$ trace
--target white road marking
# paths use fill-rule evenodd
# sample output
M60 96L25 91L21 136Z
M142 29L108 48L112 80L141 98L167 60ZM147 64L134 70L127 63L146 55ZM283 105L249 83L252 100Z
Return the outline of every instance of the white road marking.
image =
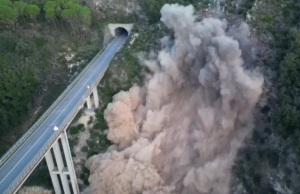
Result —
M1 184L6 178L16 167L28 153L36 144L44 135L46 131L50 128L48 127L42 135L33 145L23 156L19 161L8 173L2 180L0 183ZM88 78L86 81L73 97L65 107L69 107L68 106L73 100L77 95L79 91L84 87L89 80L94 74L94 72L96 72L101 65L100 65L93 71L92 72L92 73ZM52 126L53 124L59 117L63 111L62 110L56 119L51 123ZM103 60L103 62L105 58L108 55L104 56ZM122 44L124 43L126 39L122 42ZM90 68L88 71L89 71L92 69ZM75 88L74 86L73 90ZM119 47L118 50L120 47L119 45Z

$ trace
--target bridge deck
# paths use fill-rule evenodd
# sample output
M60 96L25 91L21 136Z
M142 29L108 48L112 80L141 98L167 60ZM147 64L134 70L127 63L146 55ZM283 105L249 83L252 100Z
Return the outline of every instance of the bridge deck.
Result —
M113 40L113 41L109 46L103 53L94 63L88 70L74 87L70 91L64 99L58 105L44 121L38 128L27 140L9 159L0 169L0 193L8 193L6 191L11 184L13 184L17 177L32 160L36 154L43 148L48 140L53 135L59 131L52 130L55 125L59 127L66 120L68 115L74 108L78 103L86 94L88 92L87 85L92 85L106 68L109 64L112 59L113 59L114 55L124 43L127 38L127 34L121 34ZM80 107L75 107L78 109Z

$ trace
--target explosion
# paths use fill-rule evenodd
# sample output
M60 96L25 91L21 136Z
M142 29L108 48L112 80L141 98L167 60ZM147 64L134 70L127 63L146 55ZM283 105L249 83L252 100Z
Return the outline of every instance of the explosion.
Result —
M253 126L252 112L262 92L263 79L261 75L244 69L245 64L249 65L249 57L244 58L249 50L249 41L247 37L249 30L246 24L241 25L241 29L238 36L231 30L227 31L227 22L207 17L200 22L195 22L194 10L193 6L181 6L177 4L165 4L161 10L161 21L169 28L174 30L175 38L172 43L169 38L161 39L165 49L160 51L156 60L145 60L144 63L151 72L146 78L144 87L133 86L128 92L122 91L114 96L113 102L108 105L104 113L109 129L107 137L115 145L106 152L92 157L87 161L86 166L91 170L89 180L95 194L198 194L230 194L231 169L238 150L242 145L245 138L251 134Z

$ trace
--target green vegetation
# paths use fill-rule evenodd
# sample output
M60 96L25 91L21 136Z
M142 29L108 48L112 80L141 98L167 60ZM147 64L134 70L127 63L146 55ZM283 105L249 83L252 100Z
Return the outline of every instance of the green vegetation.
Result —
M282 187L286 187L295 193L300 193L300 187L298 183L300 180L300 176L296 169L298 168L300 159L300 94L300 82L299 78L300 68L299 64L300 60L300 33L298 29L299 22L298 20L300 13L299 5L292 1L276 1L268 0L260 3L258 9L251 11L252 18L250 22L251 26L257 30L257 35L260 41L260 47L262 50L258 65L264 68L271 69L273 74L272 80L272 95L269 95L268 104L261 108L261 113L256 114L257 122L253 134L251 142L244 148L240 151L234 171L248 193L264 194L265 193L276 193L273 186L266 180L270 177L276 177L280 174L283 176L280 183Z
M0 81L2 84L0 87L0 135L3 140L3 144L0 148L0 155L2 155L47 108L58 96L67 84L66 76L67 72L66 64L67 62L61 53L68 52L68 47L77 54L69 63L74 62L78 62L84 59L91 59L99 49L103 39L103 28L106 21L99 22L99 20L92 17L91 10L87 7L79 4L79 0L56 0L52 1L44 0L28 0L20 1L0 0ZM136 19L134 14L130 16L125 16L125 12L116 14L110 12L108 21L114 22L114 20L132 22ZM91 31L99 34L99 41L92 41ZM73 73L83 68L81 67L75 67L70 71ZM38 106L41 107L36 115L33 114ZM72 80L76 77L72 75ZM73 130L75 134L77 130Z
M55 1L50 1L46 2L43 9L45 12L45 18L50 21L54 22L55 25L55 20L57 19L57 15L58 17L61 13L61 11L60 10L56 11L56 9L59 7L60 8L58 5Z
M37 5L33 5L29 4L28 6L27 4L26 10L26 14L32 19L36 20L37 17L40 13L40 9Z
M20 1L15 1L14 4L14 6L13 6L16 11L18 14L18 16L23 18L24 19L26 13L26 9L28 5L26 2Z
M92 13L89 8L79 3L79 0L32 0L18 1L0 0L0 83L0 135L2 139L0 150L0 156L11 146L24 131L19 126L24 124L29 115L33 115L34 109L37 105L35 96L42 96L50 102L43 104L43 111L50 105L61 92L67 84L63 78L67 72L65 67L66 61L64 57L58 56L57 52L65 52L64 45L68 46L78 54L73 60L91 59L98 50L103 38L103 26L108 22L133 22L138 21L137 14L126 15L125 11L120 11L116 15L111 8L103 11L107 19L103 21L96 20L99 13ZM233 169L237 178L243 185L247 193L266 194L276 193L272 185L267 181L270 176L280 174L284 171L285 186L296 193L300 193L300 185L295 185L300 179L294 166L300 166L295 162L300 161L300 82L299 78L300 70L299 64L300 58L300 33L297 29L299 25L300 8L298 4L292 1L278 1L270 0L262 1L257 10L250 10L256 0L242 1L237 8L231 5L232 1L226 0L224 5L227 12L245 19L247 11L252 14L251 26L256 29L259 40L263 43L259 47L268 51L271 54L261 53L261 58L258 65L269 68L274 72L273 81L273 87L276 98L270 97L269 101L256 116L262 121L263 125L257 125L247 146L240 151ZM144 68L140 64L135 54L143 51L147 52L159 50L159 38L168 33L172 36L170 32L159 23L161 7L166 3L193 4L197 9L207 7L210 0L160 0L141 0L140 5L147 16L151 25L147 30L139 29L139 36L132 45L127 44L117 55L104 77L100 91L101 108L96 111L96 119L90 118L88 124L95 123L90 130L90 138L81 150L89 156L105 151L112 143L106 139L107 124L104 119L104 111L108 103L112 102L112 97L121 90L127 91L133 84L141 85ZM39 184L51 182L43 161L34 172L32 178L27 180L27 184ZM70 134L74 136L69 140L72 151L72 156L76 156L72 148L79 143L77 134L84 130L83 124L70 128ZM86 185L89 172L83 166L83 172L80 176ZM99 39L98 43L91 39L91 32L97 32ZM291 162L288 152L296 153L297 158ZM78 120L82 114L81 110L73 121ZM54 84L53 77L57 79L60 84ZM270 169L270 174L266 174L266 169ZM44 87L49 91L43 92Z
M62 12L66 10L62 7L69 2L64 0L48 1L18 1L0 0L0 82L2 83L0 87L0 135L3 140L3 145L0 149L0 156L21 136L25 129L20 129L22 124L29 119L27 116L32 114L37 105L43 107L39 113L23 127L28 128L31 123L56 99L66 85L66 80L62 80L67 72L66 61L61 59L57 52L66 52L66 45L78 50L74 60L80 59L79 55L86 57L90 60L100 48L91 45L90 38L81 38L80 34L70 36L70 32L74 31L73 27L61 16ZM78 1L72 1L71 10L77 10L76 15L72 15L72 21L76 23L76 30L80 30L81 34L83 30L90 31L91 17L91 13L89 8L78 4ZM54 30L51 25L45 24L45 19L55 24L62 24ZM47 92L41 92L49 87L56 87L55 91L45 90ZM46 97L47 93L47 98L41 105L41 100ZM90 43L89 47L82 47ZM34 20L34 24L30 23ZM98 32L97 26L95 27Z
M298 154L298 160L300 160L300 122L300 92L299 94L300 86L299 74L300 72L300 66L298 65L300 60L300 36L299 31L295 31L291 36L290 41L290 47L288 51L283 60L279 63L278 80L278 99L276 108L274 111L274 116L273 123L274 131L286 140L288 138L292 140L292 144L295 148Z
M239 5L237 6L231 6L233 5L232 1L228 0L225 0L225 2L221 4L225 4L224 7L225 7L225 11L235 15L237 15L244 19L246 19L246 16L248 11L251 12L251 8L252 8L255 2L255 0L247 0L239 2Z
M79 2L73 1L72 7L79 7L80 9L73 21L77 21L75 30L61 15L65 8L62 6L69 1L61 0L50 1L44 0L32 0L18 1L0 0L0 107L0 158L43 113L55 100L62 92L68 84L75 76L68 78L69 70L66 68L68 63L76 63L85 60L83 64L78 67L72 68L71 73L78 73L84 66L100 49L102 41L94 41L97 36L83 36L89 33L95 33L103 31L102 25L90 25L97 22L93 19L89 8L78 4ZM28 186L37 185L52 188L51 180L44 159L33 172L24 185ZM64 57L71 52L75 53L75 57L68 62ZM78 138L75 138L70 141L70 147L78 144ZM70 131L77 133L84 128L80 125ZM74 31L79 29L80 34ZM71 155L75 156L73 150Z
M97 17L97 13L92 13L89 7L80 4L79 0L30 0L18 1L0 0L0 105L0 135L1 139L0 156L4 154L13 144L34 122L52 103L61 93L66 86L75 76L68 77L69 71L66 64L80 62L85 59L85 64L99 51L102 45L104 31L104 27L107 22L132 22L136 21L136 15L134 14L127 16L125 12L114 13L110 11L106 21L100 21ZM97 129L92 130L91 139L86 147L81 148L90 155L99 153L99 150L105 151L109 142L105 137L106 135L102 133L104 129L99 130ZM51 182L45 162L43 160L34 171L31 177L26 181L25 185L41 185L51 189ZM85 128L81 125L70 128L70 134L77 134ZM70 54L70 51L76 55L71 61L67 62L65 58L65 54ZM78 144L78 136L69 140L71 148ZM84 66L75 67L71 70L71 74L78 73ZM88 171L84 171L83 176L88 176ZM75 119L76 121L83 112L80 112ZM89 123L94 122L91 117ZM75 156L73 149L71 154Z
M107 23L113 22L118 23L133 23L137 22L137 15L135 13L127 14L124 10L120 10L119 9L118 14L116 14L109 8L105 10L105 15L107 16L107 20L104 22Z
M0 23L3 24L13 25L16 22L18 15L17 11L15 9L14 10L11 2L7 0L1 0L0 3Z
M70 127L69 131L70 129L70 133L71 135L75 135L78 134L81 130L82 132L85 131L84 125L83 124L79 124L79 125L71 127Z
M79 141L78 136L74 136L76 137L69 139L71 138L68 139L70 148L71 149L71 153L74 158L76 155L74 151L74 147L78 144Z
M34 78L35 70L33 66L24 68L22 64L15 62L19 59L22 58L21 49L18 56L21 58L17 58L11 56L7 53L0 54L0 78L1 82L0 91L0 98L1 104L0 115L1 119L0 122L1 128L0 134L6 131L10 130L11 127L20 124L23 120L26 115L27 107L34 93L36 92L37 80ZM13 40L2 36L2 38L0 33L0 41L5 44L1 45L9 44L13 42ZM18 81L23 79L23 82ZM12 41L8 42L5 41Z
M47 165L45 160L42 160L40 163L34 170L24 183L23 185L26 186L30 186L34 185L36 186L40 186L47 189L53 189L53 187L52 183L51 178L48 172L49 172Z
M89 8L78 4L73 4L69 6L66 6L70 8L69 9L65 9L61 12L61 16L66 22L70 24L71 28L79 35L81 31L82 34L83 27L89 27L91 24L91 13Z
M269 23L272 21L272 16L269 14L265 16L261 16L261 20L266 22Z

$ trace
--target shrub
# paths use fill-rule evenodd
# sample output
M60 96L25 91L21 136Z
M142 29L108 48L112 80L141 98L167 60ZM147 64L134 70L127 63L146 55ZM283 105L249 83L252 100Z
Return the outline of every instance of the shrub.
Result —
M70 128L70 134L73 135L78 134L79 133L79 129L76 127L74 126Z
M277 151L273 149L268 149L270 150L266 150L265 153L270 165L272 166L270 167L276 168L279 163L279 155Z
M87 140L86 142L89 147L92 148L94 147L96 143L92 140Z
M45 39L42 37L38 37L36 38L35 39L35 43L37 46L38 47L43 47L45 44Z
M81 149L82 152L87 152L88 151L88 147L87 146L83 146Z

